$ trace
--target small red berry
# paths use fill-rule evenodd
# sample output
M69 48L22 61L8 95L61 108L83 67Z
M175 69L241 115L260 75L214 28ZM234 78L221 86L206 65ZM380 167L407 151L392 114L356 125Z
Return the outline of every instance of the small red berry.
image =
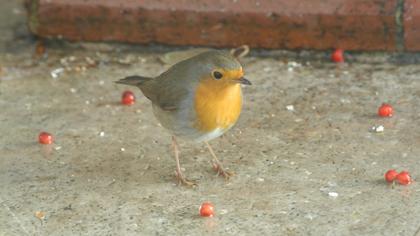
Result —
M53 138L51 134L46 132L41 132L39 135L39 143L44 144L51 144L53 142Z
M344 62L344 50L342 49L336 49L331 55L331 59L333 62L340 63Z
M214 207L211 203L207 202L203 203L200 207L199 212L200 210L200 215L203 217L213 217L214 215Z
M411 177L409 173L410 172L404 171L400 172L396 177L396 178L399 184L404 185L408 185L412 182Z
M135 102L135 96L132 92L127 90L128 91L125 91L122 95L122 104L127 105L133 105Z
M388 170L385 174L385 179L388 183L392 183L395 179L398 174L394 169L390 169L392 170Z
M393 109L391 105L385 103L384 102L378 110L378 115L382 117L391 117L393 114Z

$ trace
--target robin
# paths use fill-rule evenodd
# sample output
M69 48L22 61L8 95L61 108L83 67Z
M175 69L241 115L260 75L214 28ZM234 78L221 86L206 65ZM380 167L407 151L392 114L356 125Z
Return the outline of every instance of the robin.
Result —
M241 111L242 101L241 84L251 86L251 82L243 77L244 73L241 64L231 55L223 52L210 50L177 63L160 75L154 78L133 75L115 82L138 87L142 92L152 103L154 114L164 128L170 131L172 135L172 144L174 151L176 163L176 176L180 184L191 186L196 184L186 179L181 170L179 158L179 148L176 137L197 142L204 142L213 158L213 166L219 175L228 178L233 174L224 169L208 142L229 130L237 121Z

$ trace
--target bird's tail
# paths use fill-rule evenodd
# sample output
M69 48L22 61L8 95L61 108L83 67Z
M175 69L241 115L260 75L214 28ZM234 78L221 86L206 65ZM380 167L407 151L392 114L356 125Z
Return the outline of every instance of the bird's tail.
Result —
M135 86L139 87L140 86L144 83L152 79L153 78L139 76L135 75L133 76L129 76L124 78L117 81L115 81L115 83L129 85Z

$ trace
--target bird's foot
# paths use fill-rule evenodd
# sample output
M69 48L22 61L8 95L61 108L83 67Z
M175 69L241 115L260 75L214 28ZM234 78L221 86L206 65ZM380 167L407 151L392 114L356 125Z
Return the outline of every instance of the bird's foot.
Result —
M222 176L227 180L234 175L234 172L228 171L224 169L222 165L217 163L213 163L213 168L217 173L218 176Z
M192 181L189 180L185 178L182 172L176 171L175 170L175 175L178 181L178 184L181 185L181 184L188 187L193 187L197 186L196 182Z

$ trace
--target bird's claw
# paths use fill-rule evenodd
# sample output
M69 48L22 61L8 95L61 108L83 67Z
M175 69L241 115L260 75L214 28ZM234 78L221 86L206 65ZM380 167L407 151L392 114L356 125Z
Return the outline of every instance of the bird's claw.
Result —
M178 184L181 185L181 184L186 186L189 187L194 187L198 185L193 181L187 180L183 175L181 172L175 171L175 175L178 181Z
M216 171L218 176L222 176L227 180L234 175L234 172L228 171L223 168L222 165L215 163L211 164L213 165L213 169Z

